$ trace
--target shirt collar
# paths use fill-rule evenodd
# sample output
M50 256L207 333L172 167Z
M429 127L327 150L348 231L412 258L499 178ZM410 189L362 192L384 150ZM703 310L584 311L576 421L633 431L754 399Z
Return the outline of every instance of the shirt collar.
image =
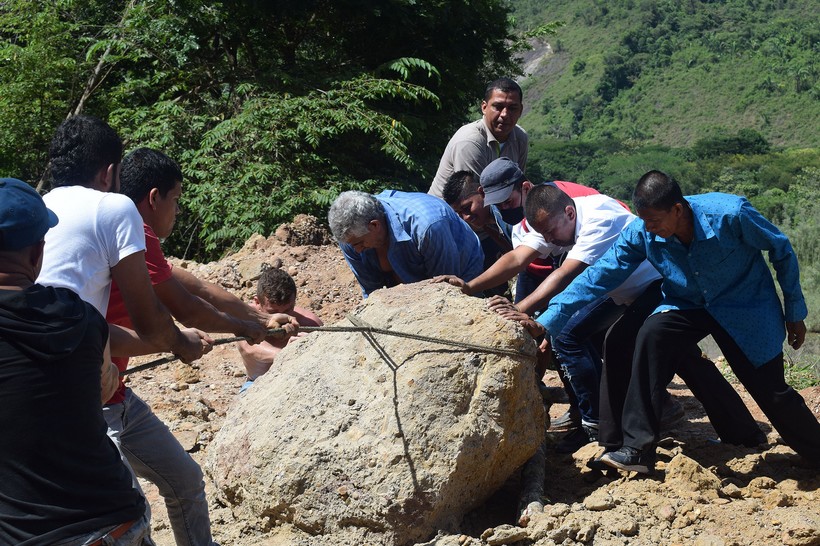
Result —
M380 200L385 213L386 226L388 228L390 241L401 242L412 240L410 234L406 231L395 210L387 202Z
M706 240L714 237L715 233L704 211L700 207L697 202L689 198L685 198L693 214L694 232L694 236L695 240Z

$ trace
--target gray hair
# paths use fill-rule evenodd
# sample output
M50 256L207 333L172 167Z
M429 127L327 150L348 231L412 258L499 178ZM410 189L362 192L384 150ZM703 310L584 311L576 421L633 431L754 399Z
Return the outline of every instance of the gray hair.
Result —
M368 230L368 224L373 220L383 220L385 215L382 205L373 195L359 191L347 191L340 194L330 207L328 214L328 220L332 234L337 241L343 242L350 236L357 237L365 235Z

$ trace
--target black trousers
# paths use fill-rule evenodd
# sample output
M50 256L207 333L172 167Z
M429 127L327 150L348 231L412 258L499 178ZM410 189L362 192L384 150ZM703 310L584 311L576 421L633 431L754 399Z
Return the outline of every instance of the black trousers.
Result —
M651 441L646 444L658 442L661 409L667 394L666 387L676 373L683 379L692 393L702 404L718 436L727 443L743 444L761 436L762 432L740 397L711 361L703 357L697 344L708 332L684 343L674 335L660 341L670 349L662 355L644 358L646 366L653 368L651 382L648 376L650 371L641 369L636 373L633 367L637 361L636 345L641 334L651 337L656 333L644 330L647 319L661 301L660 281L649 286L644 293L629 306L624 314L608 331L604 347L604 366L601 378L599 444L609 448L618 448L625 444L634 447L643 448L625 442L625 434L632 438L637 421L642 432L651 431ZM663 313L655 316L665 316L669 313Z
M627 392L622 418L624 445L639 449L649 448L659 439L658 419L663 389L674 374L682 371L680 355L686 353L708 334L712 335L734 373L787 444L799 454L815 464L820 463L820 425L799 394L785 382L782 353L760 367L754 367L734 340L709 313L702 309L659 313L648 318L638 332L630 382ZM702 377L698 377L698 388L708 389L707 394L690 387L705 407L707 402L711 405L714 401L710 400L726 381L717 374L708 372ZM736 424L735 419L745 419L747 411L737 414L731 411L721 414L721 428ZM711 364L707 366L692 366L685 370L687 377L681 376L684 381L716 368Z

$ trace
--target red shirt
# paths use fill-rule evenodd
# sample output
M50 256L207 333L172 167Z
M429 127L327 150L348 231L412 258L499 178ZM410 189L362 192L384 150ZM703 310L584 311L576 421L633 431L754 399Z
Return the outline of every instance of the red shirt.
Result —
M145 258L152 285L157 285L170 279L172 275L172 266L167 261L162 251L160 241L150 226L144 223L145 241L146 245ZM120 291L116 283L112 282L111 292L106 317L107 322L129 328L133 328L131 319L127 311ZM124 400L125 392L125 386L121 376L117 390L106 405L119 403ZM111 357L120 372L125 372L129 361L128 357Z

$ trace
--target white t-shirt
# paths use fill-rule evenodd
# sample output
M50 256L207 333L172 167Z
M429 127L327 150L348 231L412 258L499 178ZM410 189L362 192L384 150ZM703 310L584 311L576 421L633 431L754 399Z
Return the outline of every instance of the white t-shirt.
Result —
M111 279L110 270L122 259L132 254L146 250L142 218L133 202L125 195L103 192L77 185L55 188L44 196L45 203L58 217L59 223L46 233L42 268L37 282L43 285L71 289L105 316L110 293Z
M624 228L637 217L628 211L617 201L605 195L600 194L573 198L577 215L575 244L569 248L566 258L580 261L589 265L594 264L614 243ZM661 278L659 273L645 260L625 282L608 294L616 304L629 304L640 295L650 283Z
M547 242L541 234L533 229L528 223L526 219L521 220L523 221L517 223L513 226L511 235L513 248L523 245L536 251L539 253L538 259L545 259L550 256L557 256L563 254L569 247L561 247Z

